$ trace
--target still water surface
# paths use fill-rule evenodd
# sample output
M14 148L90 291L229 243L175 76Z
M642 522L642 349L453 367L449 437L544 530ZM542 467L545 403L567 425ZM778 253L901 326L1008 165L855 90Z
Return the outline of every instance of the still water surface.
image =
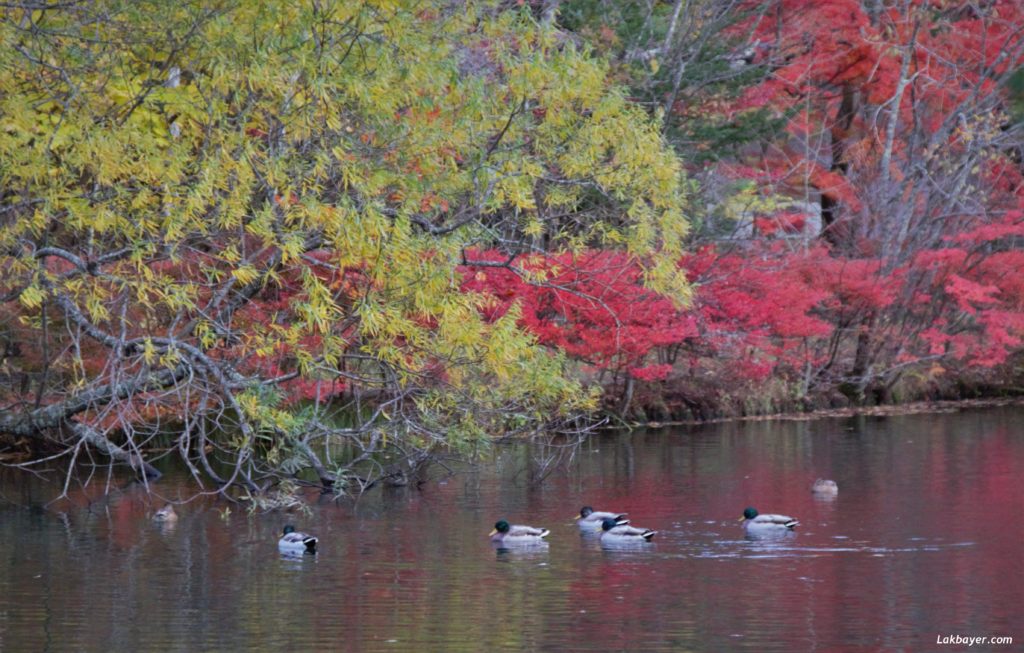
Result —
M570 469L536 488L527 482L525 448L502 450L492 465L417 489L390 489L349 504L314 500L310 516L219 514L220 504L185 504L175 527L159 527L147 518L162 502L130 488L105 501L31 511L24 505L44 502L53 488L7 474L0 483L0 651L276 651L285 649L339 651L653 651L966 650L936 643L937 635L1013 636L1014 645L970 650L1021 650L1024 629L1024 410L1007 408L934 415L729 424L598 436L587 443ZM604 550L596 540L581 537L570 519L582 504L629 512L634 524L659 530L653 546L633 550ZM495 552L486 536L495 521L502 517L551 529L547 550ZM745 506L793 515L802 523L792 538L747 541L736 519ZM274 543L285 520L321 537L321 554L296 560L281 558ZM816 499L808 489L817 476L836 479L841 490L834 500ZM183 490L172 479L157 486L167 496Z

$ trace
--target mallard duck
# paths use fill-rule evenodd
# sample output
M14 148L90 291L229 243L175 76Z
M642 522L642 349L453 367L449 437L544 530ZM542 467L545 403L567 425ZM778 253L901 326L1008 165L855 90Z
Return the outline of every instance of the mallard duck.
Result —
M744 522L744 527L747 532L785 532L793 529L799 522L791 517L777 514L759 514L757 510L751 507L744 509L743 515L739 520Z
M155 512L152 519L157 522L169 523L174 522L178 519L178 516L171 504L169 504Z
M838 492L838 486L836 482L832 480L817 478L812 486L811 491L816 494L827 495L836 495Z
M499 520L495 525L489 536L492 543L505 546L514 545L544 543L544 538L551 532L547 529L521 525L511 525L505 520Z
M649 542L656 533L656 531L620 524L613 519L604 519L602 522L602 528L601 539L602 543L616 544L627 543L636 543Z
M316 553L316 549L318 538L308 534L296 531L292 525L286 525L283 529L283 533L278 543L279 549L284 552L295 553Z
M601 511L595 511L591 506L585 506L581 508L577 522L580 529L587 531L600 531L602 528L602 524L605 519L611 519L618 525L628 524L629 520L625 519L626 513L617 513Z

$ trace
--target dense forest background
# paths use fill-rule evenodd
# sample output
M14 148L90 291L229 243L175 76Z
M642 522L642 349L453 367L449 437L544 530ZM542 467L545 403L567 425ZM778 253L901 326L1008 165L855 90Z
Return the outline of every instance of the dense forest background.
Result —
M300 482L348 492L413 478L429 464L479 451L504 438L542 434L556 453L602 417L630 421L704 418L1021 392L1024 370L1024 5L1011 1L829 0L528 1L71 2L10 2L0 12L0 463L31 469L117 463L153 480L161 457L178 457L204 489L256 496Z

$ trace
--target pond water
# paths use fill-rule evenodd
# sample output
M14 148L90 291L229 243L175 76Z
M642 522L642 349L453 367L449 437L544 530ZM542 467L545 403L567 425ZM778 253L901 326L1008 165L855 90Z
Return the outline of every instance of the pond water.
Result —
M1011 636L1010 646L974 646L970 650L1019 650L1024 629L1024 410L1006 408L899 417L741 423L599 435L586 443L569 469L534 487L523 470L530 453L525 447L502 449L493 464L416 489L388 489L353 502L313 501L309 515L223 513L224 503L181 505L175 527L159 527L147 517L164 503L133 487L90 505L37 507L53 489L24 475L4 475L0 484L0 651L245 651L296 649L363 651L662 651L967 650L937 643L938 636ZM660 531L648 548L605 550L596 539L581 537L571 520L582 504L628 512L634 523ZM551 529L547 548L496 553L486 535L501 517ZM745 506L792 515L802 522L792 537L747 541L737 519ZM292 559L279 556L275 541L286 520L321 537L320 554ZM841 491L833 501L814 498L808 488L817 476L836 479ZM165 497L184 490L172 478L157 485Z

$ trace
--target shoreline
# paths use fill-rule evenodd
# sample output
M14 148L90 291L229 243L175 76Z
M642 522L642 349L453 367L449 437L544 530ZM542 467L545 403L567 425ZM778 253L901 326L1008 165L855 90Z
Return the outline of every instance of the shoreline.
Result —
M923 401L898 404L828 409L821 409L800 413L775 413L763 415L756 415L725 417L697 420L653 421L614 425L610 424L601 429L625 429L632 430L643 428L655 429L673 426L697 426L730 422L747 421L809 421L818 419L851 417L860 415L875 416L891 416L933 413L950 413L972 408L991 408L1009 406L1024 406L1024 396L999 398Z

